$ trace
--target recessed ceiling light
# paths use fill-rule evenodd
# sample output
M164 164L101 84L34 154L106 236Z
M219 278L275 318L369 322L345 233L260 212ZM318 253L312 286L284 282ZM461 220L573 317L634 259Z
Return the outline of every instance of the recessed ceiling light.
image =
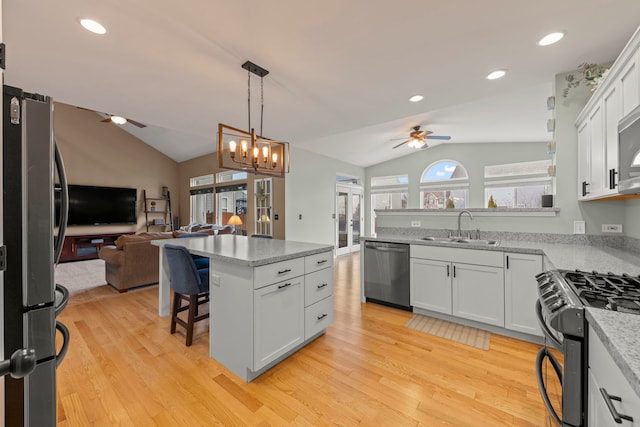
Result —
M420 95L415 95L409 98L410 103L411 102L419 102L423 100L424 98L424 96Z
M123 117L119 116L111 116L110 118L112 122L121 125L127 123L127 119Z
M84 19L80 19L80 24L87 30L96 34L105 34L106 32L106 28L95 20L83 18Z
M496 70L490 73L486 76L487 79L492 80L498 79L506 75L506 70L502 69L500 70Z
M537 44L541 46L547 46L555 43L562 39L564 37L564 33L562 32L554 32L549 34L548 34L539 40Z

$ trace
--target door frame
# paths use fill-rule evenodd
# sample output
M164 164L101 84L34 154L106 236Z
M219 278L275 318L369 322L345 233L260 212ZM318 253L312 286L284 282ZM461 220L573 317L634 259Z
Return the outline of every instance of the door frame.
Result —
M364 215L364 205L365 201L364 196L364 188L360 185L340 183L342 184L336 184L334 203L335 238L334 243L336 256L358 251L360 250L360 242L353 244L353 195L360 195L360 215L359 219L360 229L360 235L363 235ZM347 193L347 224L347 247L339 248L339 223L338 202L340 193Z

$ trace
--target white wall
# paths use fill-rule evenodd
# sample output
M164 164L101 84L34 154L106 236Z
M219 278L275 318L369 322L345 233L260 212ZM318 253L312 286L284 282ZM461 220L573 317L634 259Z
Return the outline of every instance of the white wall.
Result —
M292 146L291 151L291 171L286 177L286 200L285 204L286 216L286 240L310 242L335 245L335 221L333 217L335 210L335 197L336 175L341 174L358 177L362 181L366 175L363 168ZM365 199L365 208L368 209L368 201Z
M633 238L640 239L640 200L630 200L625 203L625 219L623 229L625 235Z

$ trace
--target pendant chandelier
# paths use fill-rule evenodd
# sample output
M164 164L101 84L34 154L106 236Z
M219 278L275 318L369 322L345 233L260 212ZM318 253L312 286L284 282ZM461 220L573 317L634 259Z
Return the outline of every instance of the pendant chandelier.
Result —
M223 169L240 170L266 175L282 176L289 171L289 143L273 140L262 136L262 130L264 106L264 91L263 80L269 71L247 60L241 67L247 71L248 77L248 132L220 123L218 125L218 166ZM251 127L251 73L260 77L261 93L260 134L256 134L255 129Z

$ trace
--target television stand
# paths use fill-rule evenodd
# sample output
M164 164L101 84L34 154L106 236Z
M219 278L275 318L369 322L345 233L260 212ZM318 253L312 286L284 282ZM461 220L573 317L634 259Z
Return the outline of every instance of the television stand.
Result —
M135 234L132 232L120 232L116 233L102 233L78 235L66 235L59 261L60 263L93 259L97 259L99 250L106 245L115 245L115 242L119 236L129 234Z

